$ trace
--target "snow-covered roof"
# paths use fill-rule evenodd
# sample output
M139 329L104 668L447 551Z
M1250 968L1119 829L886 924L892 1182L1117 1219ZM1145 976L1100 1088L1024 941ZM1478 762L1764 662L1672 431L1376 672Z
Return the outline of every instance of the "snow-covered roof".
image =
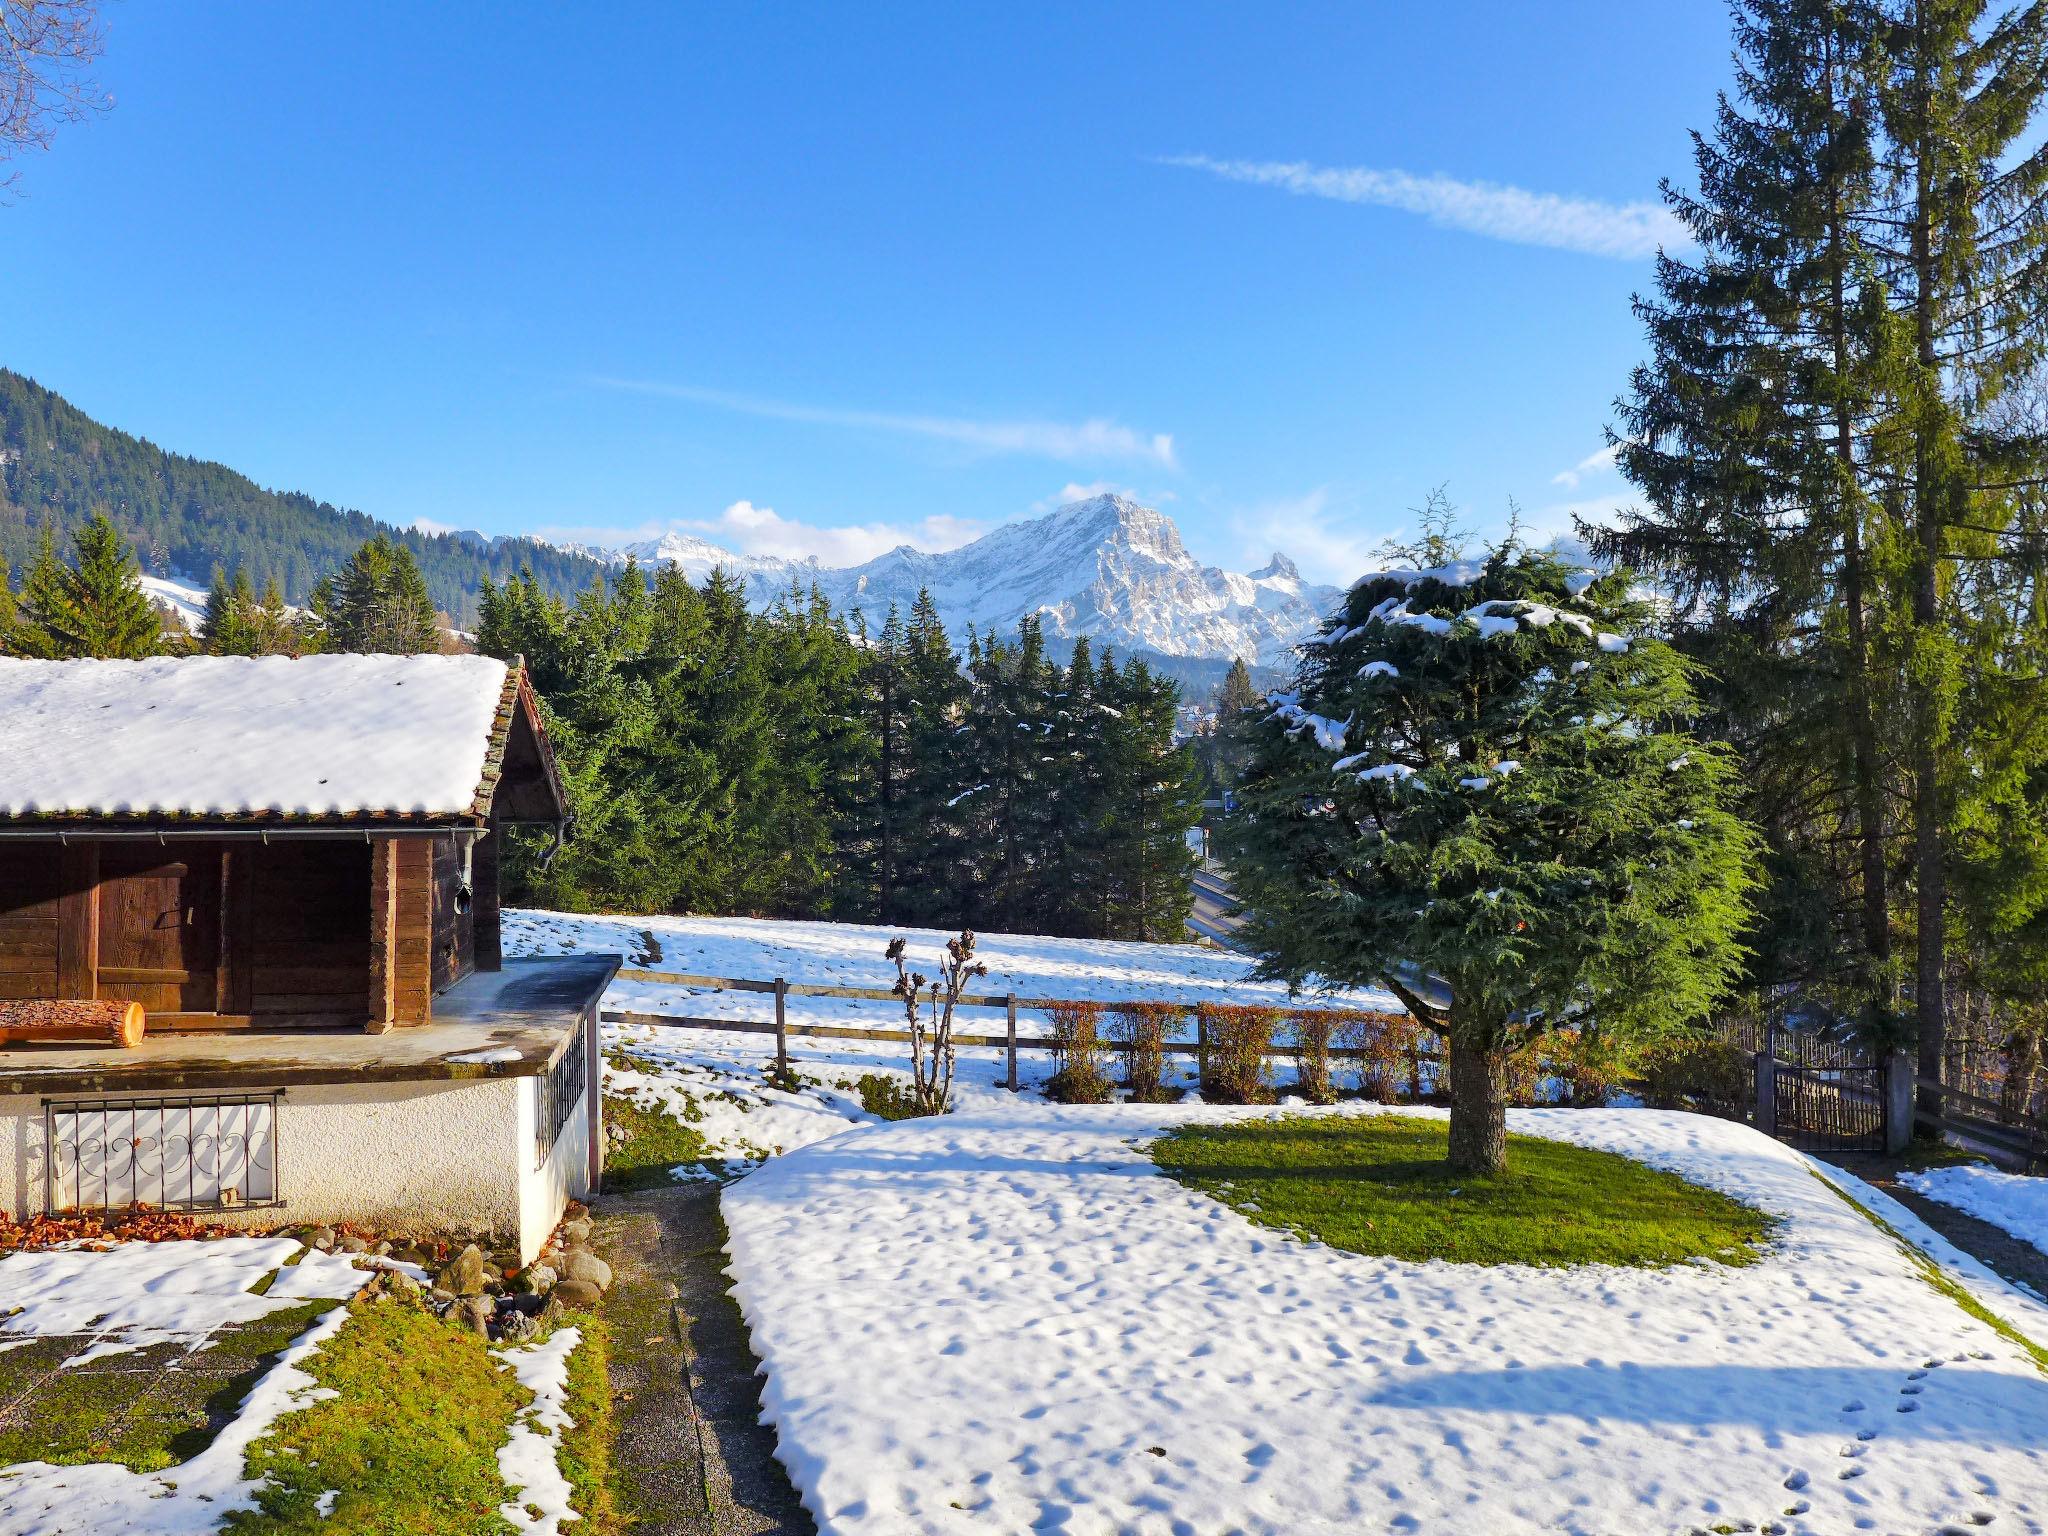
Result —
M490 657L325 655L294 659L222 657L57 661L0 659L0 817L364 818L469 816L487 808L519 697L516 672Z

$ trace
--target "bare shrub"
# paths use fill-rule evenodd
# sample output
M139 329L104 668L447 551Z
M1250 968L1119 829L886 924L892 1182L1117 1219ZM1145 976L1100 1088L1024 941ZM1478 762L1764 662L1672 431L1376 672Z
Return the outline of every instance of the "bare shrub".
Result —
M885 953L897 968L897 980L892 990L903 1001L911 1040L913 1075L911 1098L918 1115L944 1114L950 1106L954 1066L953 1023L956 1006L969 981L987 974L987 965L973 959L976 938L971 930L963 930L956 938L948 940L938 982L908 969L906 940L900 937L891 940Z
M1091 1002L1057 1003L1048 1010L1054 1070L1044 1087L1046 1097L1057 1102L1073 1104L1103 1103L1111 1097L1111 1083L1103 1068L1103 1049L1098 1030L1100 1008Z
M1271 1102L1273 1095L1267 1082L1266 1063L1282 1013L1278 1009L1267 1007L1203 1005L1197 1011L1205 1048L1202 1072L1202 1095L1212 1103L1247 1104Z
M1169 1031L1187 1014L1183 1006L1167 1003L1127 1003L1113 1010L1109 1031L1124 1061L1124 1084L1133 1102L1158 1103L1179 1100L1181 1091L1167 1086L1164 1081L1165 1045Z

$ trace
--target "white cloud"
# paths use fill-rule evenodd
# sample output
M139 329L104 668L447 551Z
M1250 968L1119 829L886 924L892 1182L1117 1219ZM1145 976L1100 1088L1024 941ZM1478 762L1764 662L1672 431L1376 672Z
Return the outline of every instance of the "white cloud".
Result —
M745 499L732 503L715 517L654 520L634 528L560 528L543 531L542 538L612 548L677 534L702 539L739 554L799 561L813 558L827 568L857 565L904 543L932 553L964 545L988 530L983 523L941 514L910 523L875 522L832 526L792 519Z
M1327 488L1316 488L1301 496L1264 502L1231 518L1241 546L1241 569L1260 567L1274 551L1289 555L1307 580L1344 587L1380 564L1373 554L1390 529L1366 529L1340 519L1330 511Z
M949 442L977 454L1033 456L1075 462L1130 460L1154 463L1169 469L1179 468L1171 433L1145 434L1104 417L1075 422L1032 420L984 420L843 409L761 398L695 386L597 376L590 381L599 387L676 399L768 419L887 432Z
M1615 467L1621 444L1612 444L1585 457L1572 467L1553 476L1551 483L1569 489L1576 489L1585 475L1605 472Z
M1633 492L1621 491L1552 503L1522 512L1522 531L1527 542L1539 546L1558 537L1574 535L1577 519L1598 526L1612 525L1621 511L1640 505L1640 498Z
M1692 243L1685 228L1660 202L1644 201L1615 204L1491 183L1462 181L1439 175L1418 176L1402 170L1355 167L1321 167L1302 162L1268 162L1186 155L1161 158L1159 163L1202 170L1229 180L1276 187L1298 195L1395 208L1424 216L1439 225L1513 243L1550 247L1617 259L1640 259L1654 255L1661 246L1676 250Z
M454 525L423 516L414 520L412 526L413 530L429 537L450 534L463 531Z

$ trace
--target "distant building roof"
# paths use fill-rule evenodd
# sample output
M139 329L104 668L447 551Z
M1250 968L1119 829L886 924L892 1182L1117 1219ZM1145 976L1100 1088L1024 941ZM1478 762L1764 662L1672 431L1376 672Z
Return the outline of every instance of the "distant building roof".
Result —
M519 820L563 820L561 788L521 668L487 656L323 655L300 658L187 657L134 661L47 661L0 659L0 821L262 821L335 822L472 819L488 814L510 751L525 768Z

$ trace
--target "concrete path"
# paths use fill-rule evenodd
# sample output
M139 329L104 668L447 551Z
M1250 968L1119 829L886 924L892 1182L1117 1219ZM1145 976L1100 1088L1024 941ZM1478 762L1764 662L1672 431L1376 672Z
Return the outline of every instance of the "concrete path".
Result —
M774 1456L775 1434L760 1423L759 1368L723 1272L725 1235L714 1184L700 1183L604 1197L597 1205L597 1243L614 1267L616 1282L602 1309L612 1334L618 1480L636 1532L668 1536L815 1536L815 1527Z

